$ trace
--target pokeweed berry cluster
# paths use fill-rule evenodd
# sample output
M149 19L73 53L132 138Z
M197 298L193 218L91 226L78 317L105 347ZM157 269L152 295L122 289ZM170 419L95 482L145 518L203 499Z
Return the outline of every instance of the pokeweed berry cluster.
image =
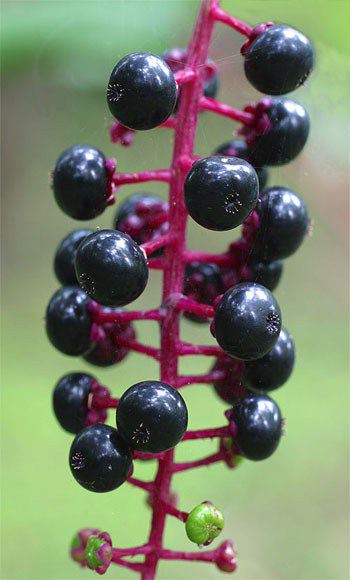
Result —
M115 195L122 184L161 181L169 185L169 203L150 193L139 192L119 205L112 230L78 230L67 235L57 249L54 261L55 274L62 287L51 297L46 314L47 335L54 346L66 355L80 356L94 366L116 365L134 350L160 362L160 381L150 378L128 387L119 400L92 375L78 371L64 376L56 384L53 395L54 412L62 427L75 435L68 459L74 479L91 492L108 492L127 482L146 491L153 514L149 540L144 544L133 548L113 547L109 534L87 527L76 534L71 546L72 559L102 575L112 562L138 572L146 580L153 579L160 559L211 562L224 572L234 572L237 558L231 540L210 551L176 551L164 548L163 533L167 514L183 522L188 539L201 547L211 544L225 526L222 513L210 502L202 500L189 512L179 510L171 485L174 474L220 462L234 469L244 458L257 461L270 457L280 443L284 422L278 404L267 394L286 383L294 367L294 342L282 323L281 309L271 292L279 283L284 261L298 249L308 231L309 219L305 203L296 192L281 186L266 187L270 167L292 161L302 151L309 133L309 116L302 105L281 96L303 84L314 66L314 51L309 39L289 26L266 23L253 28L221 10L218 0L203 0L189 47L169 50L161 56L144 53L127 55L115 65L108 82L107 103L116 120L111 130L112 141L130 147L136 131L160 127L174 130L175 139L171 168L137 173L119 173L114 159L106 159L101 151L91 146L77 145L63 151L53 171L53 190L57 203L67 215L81 221L97 217L114 201ZM217 66L207 56L215 22L224 23L248 38L242 49L246 77L255 88L269 96L241 111L214 99L219 86ZM228 406L224 427L188 431L188 410L179 390L191 384L208 384ZM240 123L237 137L219 146L211 156L200 159L194 155L194 142L199 112L208 110ZM186 246L187 214L202 227L222 232L242 226L242 236L220 255L188 250ZM160 307L144 311L123 309L143 293L151 269L163 270L163 293ZM215 454L186 462L174 462L174 446L187 441L214 437L219 442ZM218 345L193 345L180 339L181 314L196 323L211 321L210 330ZM212 366L206 374L178 375L178 358L189 355L214 357ZM161 329L159 348L137 341L134 321L156 321ZM135 461L157 461L157 472L154 481L143 481L133 476ZM108 409L116 408L115 426L104 425Z

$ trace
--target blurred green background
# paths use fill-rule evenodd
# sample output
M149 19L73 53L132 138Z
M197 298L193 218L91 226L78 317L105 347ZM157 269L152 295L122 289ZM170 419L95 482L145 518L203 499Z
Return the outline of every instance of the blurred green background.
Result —
M118 394L138 380L158 376L155 364L135 354L116 368L96 370L53 350L45 338L43 317L47 301L58 286L52 272L52 256L61 237L80 225L59 212L48 185L48 174L60 152L71 144L80 142L98 145L109 155L117 155L120 171L167 167L171 153L171 132L154 131L138 135L132 149L117 148L108 143L108 128L111 121L105 102L105 87L113 65L127 52L143 50L156 52L188 42L199 1L184 0L2 1L2 293L3 309L2 332L2 579L69 579L90 577L91 571L79 569L67 556L71 537L80 527L91 526L110 531L116 547L143 543L148 532L149 514L142 492L125 486L111 494L94 495L77 486L69 473L67 458L71 437L59 428L51 412L51 393L56 380L67 371L87 369ZM253 24L272 19L299 27L314 40L318 56L317 67L310 82L294 96L307 106L312 118L312 135L303 155L289 166L273 169L270 184L289 185L304 196L314 220L314 231L297 255L287 261L282 283L276 294L283 309L285 326L293 333L297 347L297 367L288 385L274 394L287 419L287 433L277 453L265 463L246 462L234 472L220 465L196 470L175 479L181 507L186 510L209 498L226 513L226 528L222 536L234 539L240 556L236 579L348 579L348 411L347 365L348 351L347 268L348 98L345 85L349 72L349 2L332 0L280 1L244 0L223 2L229 11ZM239 35L218 24L214 36L211 54L219 63L222 80L221 99L238 107L259 97L244 79ZM219 426L225 407L206 385L186 388L184 395L190 411L190 427ZM205 113L200 119L196 149L203 156L231 136L232 123ZM163 563L160 567L159 578L218 578L220 573L212 566ZM188 237L190 247L220 251L232 240L232 234L210 233L191 223ZM167 547L190 549L180 522L171 519L167 525L165 543ZM186 444L177 452L179 458L199 457L215 450L215 442ZM147 290L138 304L142 307L158 304L161 278L153 273ZM205 343L211 340L208 329L183 322L184 339ZM138 324L140 338L155 344L158 339L151 323ZM185 363L190 372L204 371L211 363L188 358ZM115 209L111 208L90 226L110 227ZM151 477L154 465L136 467L138 477ZM116 578L131 578L130 572L115 568L108 573ZM157 184L146 189L166 196L165 185ZM139 187L126 186L119 197L140 191Z

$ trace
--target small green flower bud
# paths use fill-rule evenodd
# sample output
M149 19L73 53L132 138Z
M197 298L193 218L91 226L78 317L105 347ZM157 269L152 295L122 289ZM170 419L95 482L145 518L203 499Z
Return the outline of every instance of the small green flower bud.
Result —
M85 558L87 566L91 569L95 570L100 573L104 573L109 566L112 558L112 547L109 539L102 534L90 536L85 549Z
M87 542L90 536L94 534L98 534L99 530L94 529L90 528L84 528L77 533L73 538L70 547L70 552L72 559L83 566L86 566L84 553Z
M195 507L189 514L185 525L188 539L200 546L211 544L214 539L220 534L224 526L224 519L222 514L213 504L206 502Z

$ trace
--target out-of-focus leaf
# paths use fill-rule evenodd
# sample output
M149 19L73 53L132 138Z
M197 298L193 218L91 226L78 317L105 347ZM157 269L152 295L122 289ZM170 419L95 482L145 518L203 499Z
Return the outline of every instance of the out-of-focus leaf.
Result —
M25 72L26 68L35 64L39 74L51 74L63 84L76 85L79 81L79 88L94 88L106 81L106 76L120 57L127 53L144 50L158 53L172 47L179 35L179 30L187 31L188 27L187 23L192 21L198 2L176 0L169 2L150 0L118 0L54 1L48 0L34 1L4 1L2 9L2 52L3 74Z

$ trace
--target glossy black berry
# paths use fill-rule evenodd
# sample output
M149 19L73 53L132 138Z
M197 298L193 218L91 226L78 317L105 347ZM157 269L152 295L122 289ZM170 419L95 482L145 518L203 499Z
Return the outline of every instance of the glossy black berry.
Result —
M224 288L220 270L215 264L198 262L194 262L186 265L184 279L184 294L200 303L205 304L212 305L219 294L223 293ZM207 322L207 318L202 318L192 313L185 313L185 317L195 322L203 323Z
M119 363L126 357L129 352L129 349L123 345L123 341L129 339L134 339L136 335L131 323L104 323L100 328L100 333L101 335L88 353L83 357L87 362L93 365L101 367L107 367ZM108 307L102 307L102 312L119 312L123 309L112 309Z
M144 381L130 387L122 396L118 405L116 417L118 430L127 443L132 448L142 452L159 453L174 447L182 438L187 428L188 418L187 407L182 397L177 390L167 384L157 381Z
M266 165L279 165L288 163L294 159L300 153L304 147L308 138L310 126L309 115L303 106L289 99L278 99L274 98L266 109L266 113L271 125L264 133L255 137L252 149L252 155L251 162L255 165L259 166Z
M260 284L268 289L272 291L278 286L283 272L283 263L281 260L277 260L269 262L265 262L253 254L251 254L248 259L247 264L247 276L245 280L254 282Z
M54 270L57 280L63 285L77 285L77 280L75 270L75 258L78 247L83 239L84 239L94 231L90 229L83 229L74 231L67 235L60 243L56 251L54 259Z
M209 57L206 61L206 65L204 73L203 92L204 97L215 99L218 92L220 83L219 78L218 70L214 62ZM174 48L164 52L162 56L172 71L174 73L182 69L186 68L188 56L188 48ZM181 95L181 89L179 90L174 112L176 112L179 106Z
M89 299L85 292L78 287L68 286L60 289L53 295L48 305L46 312L46 330L48 338L55 347L66 355L77 356L85 354L91 348L90 338L92 322L88 307Z
M91 386L96 380L93 376L86 373L69 373L61 378L56 385L53 394L53 406L56 417L61 426L67 431L73 433L77 433L86 426L86 420L88 412L88 399Z
M276 344L281 328L281 312L277 302L269 290L259 284L249 283L242 283L233 287L225 293L218 306L215 316L215 328L216 338L220 346L228 355L241 360L253 360L263 357Z
M81 486L90 491L97 492L107 492L115 489L125 482L132 468L132 460L131 451L115 429L109 426L101 424L95 424L87 427L78 433L73 442L70 450L69 459L70 468L75 479Z
M237 434L235 438L235 443L241 455L251 460L262 460L267 458L277 449L282 433L282 419L280 410L277 404L269 397L265 395L254 395L256 394L239 399L234 402L231 417L237 428Z
M257 207L259 218L259 227L256 233L254 245L254 252L264 260L269 261L284 259L294 254L301 245L307 233L309 225L309 218L306 206L301 197L295 191L282 187L272 187L264 191Z
M277 341L273 348L263 357L255 361L246 362L244 381L246 387L254 391L262 392L275 390L284 384L289 378L293 370L295 359L295 350L292 338L286 329L282 328Z
M85 145L75 145L65 150L60 156L53 171L53 189L55 197L57 203L64 213L73 218L79 220L87 220L95 218L103 212L106 207L107 196L107 175L105 165L105 157L101 151L93 147Z
M247 78L254 87L260 92L271 95L280 95L288 93L294 90L304 83L313 69L315 56L313 47L309 39L301 32L287 25L276 25L266 29L253 41L245 55L244 67Z
M119 206L116 213L114 225L115 229L127 234L138 244L142 244L154 238L167 232L168 228L168 222L167 217L168 206L167 202L156 196L145 193L129 196ZM152 253L152 257L160 256L164 252L163 248Z
M112 115L123 125L134 130L146 130L151 129L163 123L172 114L176 100L177 86L172 72L166 62L161 58L153 54L140 52L127 55L117 63L111 74L107 91L107 102Z
M243 397L249 394L249 392L245 387L243 381L245 365L242 361L235 360L230 357L217 359L211 370L211 372L223 374L225 376L214 381L213 385L216 393L224 402L231 403L239 397Z
M85 292L98 303L109 306L123 306L135 300L145 289L148 279L148 270L146 257L137 244L126 234L110 230L100 230L88 236L79 246L76 257L76 271L78 282Z
M222 231L232 229L240 225L249 215L253 210L257 202L259 190L259 184L256 172L251 165L244 160L233 157L212 156L200 160L193 165L186 178L184 189L185 204L190 215L197 223L210 230Z
M214 155L231 156L236 157L247 161L251 164L251 151L249 147L245 141L239 139L235 139L225 143L215 150ZM253 165L258 177L259 183L259 190L261 191L266 186L268 178L268 170L267 166L257 167Z

